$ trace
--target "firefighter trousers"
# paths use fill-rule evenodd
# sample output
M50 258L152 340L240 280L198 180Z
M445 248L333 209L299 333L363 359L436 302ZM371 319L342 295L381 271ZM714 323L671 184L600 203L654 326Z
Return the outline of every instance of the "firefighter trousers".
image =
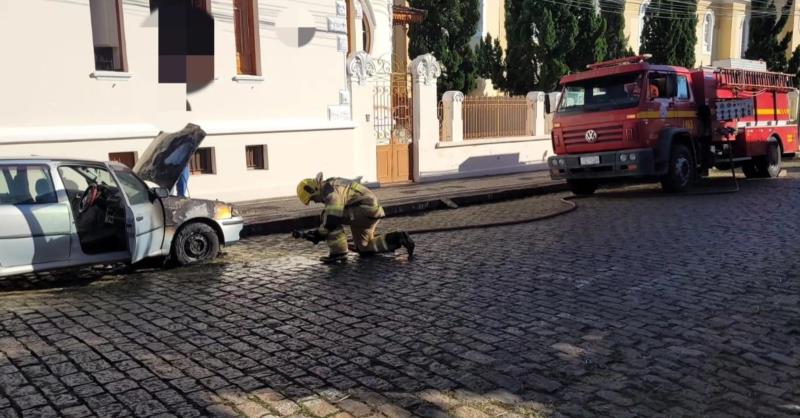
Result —
M361 254L370 254L388 252L392 252L400 248L399 232L394 232L377 236L373 235L380 220L373 218L361 217L352 220L349 225L352 233L355 246L357 251ZM348 247L347 236L343 226L336 227L336 229L329 231L326 241L332 255L348 253Z

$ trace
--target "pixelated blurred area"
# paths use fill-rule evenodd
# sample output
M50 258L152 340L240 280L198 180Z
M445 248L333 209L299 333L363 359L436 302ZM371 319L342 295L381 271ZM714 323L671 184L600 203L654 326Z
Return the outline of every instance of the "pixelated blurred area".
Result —
M316 29L313 16L305 9L293 4L288 6L278 17L276 21L276 32L280 41L288 46L297 48L302 47L310 43L313 39L316 33Z
M207 86L214 78L214 20L210 13L210 0L150 0L150 12L158 14L159 68L159 83L185 83L187 87L187 93L197 91Z

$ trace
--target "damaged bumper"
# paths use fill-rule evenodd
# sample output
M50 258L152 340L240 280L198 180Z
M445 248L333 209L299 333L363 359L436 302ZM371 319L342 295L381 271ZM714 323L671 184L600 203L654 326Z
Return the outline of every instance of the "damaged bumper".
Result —
M224 238L224 243L226 246L231 245L239 241L241 232L244 226L244 221L242 217L235 217L227 219L216 221L219 226Z

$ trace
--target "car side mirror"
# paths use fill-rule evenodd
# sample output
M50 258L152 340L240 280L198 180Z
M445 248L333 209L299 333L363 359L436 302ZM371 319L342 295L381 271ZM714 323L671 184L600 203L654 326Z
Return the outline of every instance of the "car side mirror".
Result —
M159 187L155 187L151 189L152 196L153 195L159 198L165 198L169 196L169 190Z

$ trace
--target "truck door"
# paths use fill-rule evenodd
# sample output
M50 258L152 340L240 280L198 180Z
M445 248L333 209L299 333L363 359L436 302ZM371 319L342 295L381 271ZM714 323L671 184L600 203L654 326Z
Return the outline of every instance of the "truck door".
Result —
M148 187L130 170L121 166L114 165L114 173L124 193L126 202L126 228L131 256L131 263L135 263L149 256L158 254L161 250L165 234L164 211L160 198L151 197Z
M648 72L647 86L648 100L644 114L645 123L649 126L647 129L651 140L657 139L658 133L663 129L673 126L674 121L669 117L674 114L674 101L676 94L677 87L675 81L674 73L658 72Z
M672 126L687 128L694 138L697 134L698 127L696 123L697 117L697 111L689 82L688 75L682 74L675 74L676 91L672 106L670 117Z
M2 222L0 229L0 267L26 266L66 260L70 257L71 233L71 220L67 201L59 202L49 166L40 164L0 164L0 218Z

